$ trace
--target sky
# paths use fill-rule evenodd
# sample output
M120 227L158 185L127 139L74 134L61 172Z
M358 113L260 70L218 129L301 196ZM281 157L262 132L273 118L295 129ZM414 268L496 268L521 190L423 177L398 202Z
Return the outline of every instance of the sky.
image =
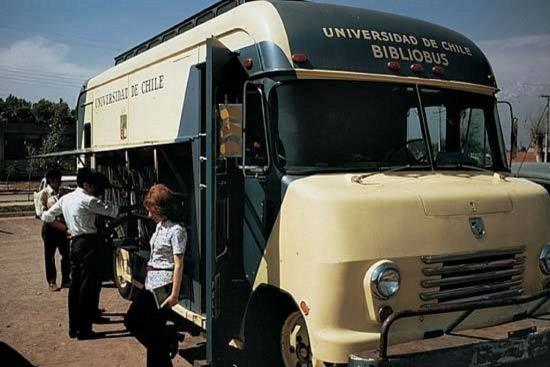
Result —
M71 107L75 104L79 89L85 80L112 66L115 56L212 4L213 0L174 1L162 0L96 0L92 1L74 0L0 0L0 99L10 94L36 101L42 98L67 101ZM497 97L510 101L523 126L528 119L538 119L544 107L544 101L538 95L550 93L550 0L464 0L460 1L438 0L315 0L319 2L354 6L404 15L442 25L460 32L478 44L491 62L501 91ZM528 135L524 129L519 143L527 144Z

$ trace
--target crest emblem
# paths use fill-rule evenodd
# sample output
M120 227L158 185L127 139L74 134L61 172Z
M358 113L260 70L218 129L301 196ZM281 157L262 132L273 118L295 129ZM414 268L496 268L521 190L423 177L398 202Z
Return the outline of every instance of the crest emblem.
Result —
M475 238L479 240L485 237L486 233L486 231L483 219L480 217L471 217L469 220L470 228Z

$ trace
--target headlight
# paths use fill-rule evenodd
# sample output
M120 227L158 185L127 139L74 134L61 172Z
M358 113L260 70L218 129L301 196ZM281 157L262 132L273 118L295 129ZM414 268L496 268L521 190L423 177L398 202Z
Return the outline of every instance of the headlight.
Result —
M376 296L381 299L387 299L393 296L398 292L400 285L400 275L399 270L393 262L389 261L383 261L376 264L371 274L371 289Z
M546 274L550 275L550 244L546 244L543 248L539 256L539 264L541 271L545 274Z

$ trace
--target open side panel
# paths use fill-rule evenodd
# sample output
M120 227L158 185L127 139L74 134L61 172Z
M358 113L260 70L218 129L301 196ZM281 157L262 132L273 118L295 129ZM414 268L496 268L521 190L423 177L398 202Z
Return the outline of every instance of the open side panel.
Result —
M237 334L247 298L242 293L246 293L242 263L242 224L238 218L242 217L242 204L243 186L242 175L234 158L220 158L219 153L219 132L221 124L218 109L220 103L242 104L242 91L247 74L236 55L215 38L209 38L206 45L205 111L206 133L204 137L206 150L202 161L205 166L204 184L202 192L205 196L204 209L206 287L205 291L207 320L207 359L214 365L220 365L229 358L227 354L230 339Z

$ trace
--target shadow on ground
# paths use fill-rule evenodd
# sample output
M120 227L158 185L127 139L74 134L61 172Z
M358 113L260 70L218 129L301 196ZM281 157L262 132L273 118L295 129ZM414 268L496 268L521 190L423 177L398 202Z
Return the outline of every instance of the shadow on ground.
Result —
M0 361L2 361L2 365L5 366L30 367L33 367L34 365L18 352L7 344L0 341Z

